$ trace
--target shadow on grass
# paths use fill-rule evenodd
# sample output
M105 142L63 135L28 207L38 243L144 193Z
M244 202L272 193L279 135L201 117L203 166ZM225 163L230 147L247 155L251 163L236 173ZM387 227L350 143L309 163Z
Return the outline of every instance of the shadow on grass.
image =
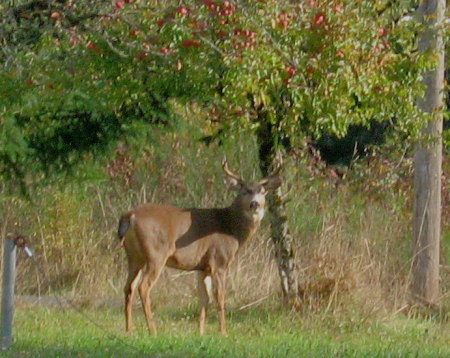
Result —
M226 317L228 322L240 323L244 323L258 319L262 319L271 318L271 319L289 314L290 310L281 305L266 306L250 307L245 309L229 308L226 309ZM160 318L165 321L182 321L197 322L199 315L200 308L196 306L188 306L190 307L175 308L171 307L171 308L155 310L155 316ZM211 304L208 311L208 321L212 322L216 322L218 318L217 310L214 304ZM135 315L141 315L143 314L141 309L136 309L134 312Z

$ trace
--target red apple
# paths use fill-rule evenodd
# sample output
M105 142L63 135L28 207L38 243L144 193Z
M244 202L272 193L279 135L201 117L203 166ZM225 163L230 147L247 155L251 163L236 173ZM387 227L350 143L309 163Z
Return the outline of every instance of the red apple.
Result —
M255 32L250 30L245 30L244 33L245 36L251 38L255 36Z
M138 58L140 60L142 60L148 57L148 53L144 51L143 51L139 53Z
M324 13L320 12L315 16L314 23L316 26L320 26L326 22L326 15Z
M343 11L344 7L345 6L341 3L337 4L334 7L334 11L337 13L341 13Z
M281 27L285 29L289 26L289 21L287 20L279 20L279 22L278 22Z
M186 48L191 47L198 47L200 46L200 42L194 39L185 39L181 44L181 46Z
M170 48L166 47L164 47L160 49L160 53L166 55L164 54L169 54L167 53L171 52Z
M297 73L297 69L295 67L289 66L286 69L286 70L288 73L288 74L292 76L296 74Z
M122 9L124 6L124 2L122 1L116 1L115 3L115 7L118 9Z
M181 6L177 8L177 13L178 13L183 16L185 16L189 14L189 10L188 8L184 6Z
M228 16L232 15L233 11L232 10L228 8L223 8L225 9L220 10L218 14L220 16Z
M69 43L70 43L71 46L75 46L79 44L80 43L80 39L75 37L71 38Z
M203 3L206 6L210 8L210 10L214 10L216 9L216 5L214 1L208 0L204 0Z
M386 36L388 32L386 28L382 27L380 28L378 28L377 31L380 36Z

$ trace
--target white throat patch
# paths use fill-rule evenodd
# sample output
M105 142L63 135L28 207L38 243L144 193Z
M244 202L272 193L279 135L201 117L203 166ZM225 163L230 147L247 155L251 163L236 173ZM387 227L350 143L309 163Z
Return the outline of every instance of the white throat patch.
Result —
M253 221L253 222L258 223L263 219L265 212L265 210L261 208L258 209L254 211L248 211L245 213L247 217Z
M255 220L260 221L262 220L265 214L265 210L263 209L258 209L256 213L253 214L253 216Z

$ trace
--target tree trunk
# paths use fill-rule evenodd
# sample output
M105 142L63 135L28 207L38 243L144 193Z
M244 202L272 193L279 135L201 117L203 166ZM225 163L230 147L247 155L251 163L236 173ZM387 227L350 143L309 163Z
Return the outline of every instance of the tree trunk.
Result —
M424 132L424 137L416 149L414 184L415 195L414 216L414 233L411 290L413 301L433 305L439 304L440 293L439 284L439 258L441 207L442 142L444 74L444 45L440 27L443 22L445 7L445 0L424 0L419 7L420 20L425 27L419 38L419 50L423 52L431 52L436 60L436 67L424 74L425 96L417 102L423 112L431 114L431 118Z
M271 238L275 247L275 256L277 261L280 278L283 297L286 303L297 307L300 303L298 277L295 262L295 258L293 244L294 239L290 231L287 216L286 202L282 194L281 187L276 190L268 193L268 208L271 214ZM259 164L263 175L267 177L276 166L282 164L276 154L276 141L272 129L272 125L267 121L263 120L257 132L259 151Z

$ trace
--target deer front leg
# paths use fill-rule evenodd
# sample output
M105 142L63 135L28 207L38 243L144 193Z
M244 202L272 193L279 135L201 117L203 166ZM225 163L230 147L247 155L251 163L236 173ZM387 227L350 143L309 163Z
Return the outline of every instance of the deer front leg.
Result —
M220 333L226 336L227 332L225 314L225 294L226 274L226 270L219 270L213 274L213 282L216 300L217 301L219 318L220 329Z
M200 304L199 327L199 331L200 335L203 335L205 330L205 323L207 315L208 306L211 299L212 283L211 275L207 275L204 271L199 271L197 276L198 280L198 291Z

